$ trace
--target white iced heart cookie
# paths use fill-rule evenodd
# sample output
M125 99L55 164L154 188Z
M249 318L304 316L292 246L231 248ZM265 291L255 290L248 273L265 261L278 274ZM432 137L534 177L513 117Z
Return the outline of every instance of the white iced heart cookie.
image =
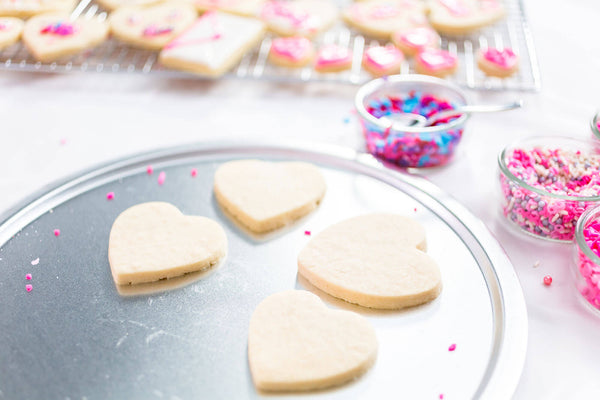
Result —
M198 216L185 216L172 204L161 202L150 202L136 205L122 212L114 222L110 234L108 255L114 282L119 285L151 282L166 278L170 278L205 269L215 264L225 256L227 248L227 239L223 228L217 223L209 218Z
M23 21L17 18L7 17L0 17L0 50L13 44L18 41L22 33L24 24Z
M374 362L376 358L378 344L374 330L365 318L353 312L328 309L316 295L306 291L286 291L269 296L259 304L251 317L248 340L248 357L253 380L257 389L265 391L303 391L335 386L350 380L364 373Z
M23 33L23 41L28 49L38 61L47 62L54 61L61 57L75 54L85 49L93 47L99 44L105 40L108 34L108 25L96 18L87 20L83 19L78 19L72 22L67 15L53 15L41 15L32 17L26 22Z
M174 3L168 3L147 7L126 7L120 8L111 13L109 21L111 28L112 34L121 41L135 46L152 50L159 50L178 35L191 25L196 18L196 12L194 7L188 4Z
M316 208L325 194L326 186L323 176L317 167L311 164L302 162L267 162L256 160L240 160L226 163L220 166L215 173L214 186L214 193L219 204L247 228L256 233L266 232L286 225L307 214Z
M46 13L68 13L73 9L75 2L74 0L0 0L0 16L7 16L23 18L28 18L35 15Z
M301 251L298 258L298 270L312 285L333 296L361 306L380 309L398 309L424 303L433 300L439 295L442 286L440 271L434 260L421 250L426 249L425 231L419 223L407 217L391 214L370 214L349 219L330 226L312 239Z
M465 34L494 23L504 17L505 13L504 9L499 0L430 0L429 4L430 12L429 18L431 24L438 32L446 34Z
M262 40L265 30L264 24L259 20L224 13L216 11L208 11L199 18L187 29L164 47L160 54L160 61L164 66L212 77L219 77L233 67L248 51Z
M269 30L280 36L302 36L310 38L324 31L334 24L338 17L338 11L336 7L327 1L313 0L299 0L291 1L273 0L266 3L263 7L260 13L261 19L266 23Z

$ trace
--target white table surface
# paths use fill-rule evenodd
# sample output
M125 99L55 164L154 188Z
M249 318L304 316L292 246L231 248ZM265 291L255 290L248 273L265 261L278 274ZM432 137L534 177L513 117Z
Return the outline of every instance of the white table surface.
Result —
M0 72L0 214L24 197L57 179L116 157L159 148L208 139L249 138L311 140L363 149L357 124L343 122L350 114L355 87L340 85L286 85L234 80L213 83L194 80L162 80L150 76L98 74L51 75L9 72ZM541 93L472 93L474 99L485 103L524 98L525 108L511 113L472 117L455 162L443 168L425 171L421 174L453 196L484 222L506 250L519 276L527 304L529 320L529 342L525 367L514 399L583 399L600 398L600 320L577 300L570 273L571 246L545 243L513 232L500 221L496 193L497 178L496 155L507 143L524 136L546 134L586 138L590 135L589 120L600 105L600 43L595 32L600 20L600 3L596 0L576 0L571 2L535 0L526 3L541 67L543 87ZM551 288L541 284L545 274L554 278Z

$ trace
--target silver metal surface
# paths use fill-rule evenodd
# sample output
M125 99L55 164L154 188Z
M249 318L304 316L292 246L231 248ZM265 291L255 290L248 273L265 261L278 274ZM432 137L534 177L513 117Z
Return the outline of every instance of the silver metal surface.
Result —
M482 223L427 181L385 169L370 156L345 149L315 145L198 144L151 153L108 164L62 182L0 218L0 390L0 399L233 399L257 398L410 399L456 398L508 399L512 395L524 364L527 337L527 318L523 295L511 263ZM414 216L426 227L429 253L440 265L444 287L441 297L426 305L395 312L369 310L331 298L297 277L296 255L310 238L303 233L307 230L316 233L342 219L373 211L388 211ZM367 374L340 388L309 394L279 396L258 394L253 387L247 361L247 329L251 314L258 303L271 293L298 287L316 292L330 307L354 310L367 318L376 330L380 348L376 363ZM209 216L224 226L229 240L229 254L222 264L208 273L119 292L112 282L107 256L107 243L112 222L121 211L137 203L156 200L172 202L185 213ZM213 173L220 163L241 157L274 160L304 160L321 166L329 189L319 209L286 229L263 237L251 237L238 228L219 210L212 193ZM157 185L157 174L166 171L165 185ZM148 163L154 166L153 176L146 173ZM191 167L199 169L197 177L190 176ZM107 191L116 193L112 201L106 199ZM27 283L34 285L31 293L24 290ZM453 342L457 346L454 352L447 351ZM60 236L54 237L53 229L60 229ZM31 272L33 280L24 279Z
M442 47L456 55L459 60L458 71L448 79L462 86L479 90L511 90L538 91L541 87L539 67L522 0L504 0L507 16L498 23L469 35L442 37ZM166 69L159 64L157 52L132 48L110 38L102 45L69 58L50 63L42 63L35 60L21 42L0 51L0 70L34 71L67 73L72 72L149 73L155 76L181 78L198 77L187 73ZM260 45L245 55L241 61L227 76L246 79L262 79L280 81L320 81L359 84L367 82L372 76L362 68L362 55L365 48L379 43L352 30L340 22L314 41L317 46L334 43L351 49L354 55L351 69L343 72L323 74L315 71L311 66L296 69L274 66L267 61L272 36L267 36ZM499 48L511 47L520 58L519 70L511 77L503 79L487 76L477 68L477 51L491 46ZM92 0L80 0L72 14L72 18L82 17L89 18L97 16L105 20L108 14ZM402 68L402 74L415 73L413 61L406 61ZM350 0L336 0L341 7L350 4Z

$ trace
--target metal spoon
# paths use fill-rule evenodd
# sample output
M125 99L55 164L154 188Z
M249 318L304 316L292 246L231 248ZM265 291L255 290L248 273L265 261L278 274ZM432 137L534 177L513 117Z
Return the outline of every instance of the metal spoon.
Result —
M458 107L454 109L442 111L435 114L428 118L418 114L412 113L401 113L393 114L383 117L396 129L400 130L404 127L429 127L439 120L462 114L494 112L510 110L522 107L523 103L522 99L514 102L500 105L467 105Z

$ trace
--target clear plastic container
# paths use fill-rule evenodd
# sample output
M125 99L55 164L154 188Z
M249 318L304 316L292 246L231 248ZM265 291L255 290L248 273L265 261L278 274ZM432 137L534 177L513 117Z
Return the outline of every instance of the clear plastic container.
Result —
M464 93L456 86L444 80L432 77L420 75L395 75L374 80L366 84L359 89L355 98L355 105L366 143L367 150L375 156L402 167L432 167L446 164L454 155L456 148L462 137L465 124L468 119L467 113L453 118L447 122L428 127L399 126L392 122L393 118L383 118L372 115L368 110L369 105L387 99L405 99L413 93L419 93L424 96L433 96L444 100L454 108L468 104Z
M587 305L591 306L600 316L600 260L598 246L600 246L600 233L596 227L600 227L600 207L595 207L587 210L580 218L577 224L575 236L574 257L574 266L573 271L577 290L585 301Z
M536 149L578 151L583 155L597 155L589 141L563 137L533 137L514 142L503 150L498 157L500 193L500 204L503 215L510 224L531 235L548 240L562 242L572 242L574 237L577 221L584 211L595 206L600 200L600 195L557 194L549 191L542 187L531 185L521 177L517 177L509 168L510 159L515 149L521 149L529 151Z

